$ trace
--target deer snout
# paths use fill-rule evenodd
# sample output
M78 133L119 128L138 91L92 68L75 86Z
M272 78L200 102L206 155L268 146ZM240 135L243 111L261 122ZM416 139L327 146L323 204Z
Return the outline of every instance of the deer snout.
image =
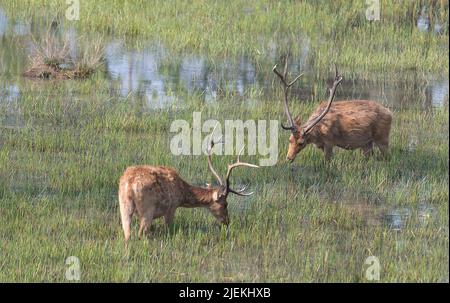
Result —
M228 226L230 221L228 215L226 214L227 215L222 215L216 216L216 218L217 222L226 226Z
M228 226L230 222L228 214L224 214L219 217L217 217L217 219L219 223L224 225L228 227Z
M220 220L222 221L220 222L226 226L228 226L230 222L228 215L222 218L224 219Z
M218 203L214 203L209 209L216 219L218 223L226 225L230 224L229 223L229 218L227 209L222 204Z

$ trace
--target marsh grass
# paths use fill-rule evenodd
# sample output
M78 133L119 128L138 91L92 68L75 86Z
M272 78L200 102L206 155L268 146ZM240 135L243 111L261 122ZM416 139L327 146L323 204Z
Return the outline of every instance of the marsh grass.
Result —
M202 119L283 120L280 88L269 76L265 88L251 87L241 97L226 88L229 83L221 83L216 99L206 102L199 92L189 92L180 86L167 87L167 93L177 96L172 105L154 110L143 96L129 93L125 98L111 92L111 82L99 72L82 81L26 81L20 76L25 67L17 57L24 45L22 38L4 35L0 49L0 80L18 85L20 93L12 102L0 99L0 282L67 282L65 259L71 255L80 258L81 282L257 282L365 282L366 257L378 256L381 267L381 282L448 282L449 272L449 174L449 120L448 101L443 107L423 109L416 106L395 107L389 158L381 161L378 154L366 161L359 151L337 151L330 165L325 165L322 153L312 147L305 149L291 166L284 162L289 134L279 130L279 163L274 166L236 172L232 180L238 185L247 184L256 195L246 198L229 197L231 223L229 236L216 225L213 216L200 209L180 209L171 228L167 231L160 220L155 221L150 240L136 241L137 221L133 226L133 237L129 249L125 251L118 210L117 191L118 179L128 165L155 164L175 167L186 181L199 185L215 182L207 168L205 156L174 156L169 152L170 124L176 119L192 121L192 111L202 111ZM429 73L448 73L448 33L421 32L415 28L420 1L382 1L382 22L366 23L364 1L317 1L285 2L155 1L150 5L143 1L99 1L81 1L81 19L72 25L79 31L87 34L110 35L134 41L134 46L145 46L147 41L160 42L167 50L164 74L176 68L179 53L202 54L213 67L231 54L247 54L257 68L270 74L271 67L288 47L296 55L309 42L309 78L300 81L314 83L310 99L296 101L292 111L305 118L314 110L325 89L323 82L329 72L330 62L336 61L348 80L375 80L395 76L409 84L400 88L413 105L421 99L412 90L415 77L424 78ZM0 1L0 6L11 16L28 20L52 19L64 15L65 1L30 1ZM64 40L47 55L44 43L41 58L66 58ZM214 157L214 166L222 172L235 156ZM86 59L82 66L96 65L82 54L95 42L86 36L79 55ZM448 6L434 10L441 23L448 19ZM243 161L256 162L258 157L243 155ZM11 116L21 122L10 126Z
M21 96L18 105L24 117L24 127L17 129L2 129L0 136L0 215L4 223L0 232L2 259L0 281L65 281L65 258L76 255L81 261L82 281L198 281L252 281L301 282L324 281L365 282L366 257L374 255L380 259L382 270L381 281L445 281L448 277L448 107L425 112L415 109L395 111L389 160L381 160L375 157L366 162L360 152L338 151L329 167L323 164L323 155L314 148L307 148L291 166L283 162L286 149L287 133L279 131L279 163L273 167L239 171L233 181L237 184L248 184L255 195L247 198L230 197L231 231L229 237L216 225L213 217L201 209L179 209L174 224L168 231L158 219L155 223L150 240L136 241L137 223L133 225L133 239L127 252L124 248L116 196L118 179L126 166L145 163L174 166L188 182L200 185L215 180L207 170L205 156L174 157L168 151L170 137L168 130L173 117L190 121L194 110L203 107L203 118L232 117L239 113L242 119L279 119L280 112L273 109L273 101L261 98L256 108L232 99L222 99L220 107L203 105L193 97L187 100L183 110L145 110L133 99L110 98L106 103L100 79L78 84L80 91L96 88L98 93L68 101L62 92L66 90L51 82L40 88L40 98L35 98L32 91ZM215 166L222 172L234 156L214 157ZM315 103L298 104L300 112L312 112ZM397 218L402 219L400 231L392 228ZM431 209L429 213L422 214L423 205ZM55 89L61 91L60 97L54 98ZM413 137L417 138L415 145L409 144ZM255 161L254 157L247 157L242 160Z
M65 24L73 26L80 32L96 32L124 39L139 46L148 41L161 44L177 53L193 52L205 54L211 59L242 55L248 56L258 64L275 60L274 55L280 56L289 51L295 54L305 51L309 53L307 64L315 69L317 73L323 74L333 62L358 74L359 78L382 77L407 70L448 72L448 58L440 53L448 44L448 1L439 1L433 6L418 0L410 1L380 1L381 12L380 21L367 21L365 15L367 7L364 1L281 1L268 3L264 1L208 1L200 0L184 2L176 1L152 1L151 6L141 1L119 1L101 0L97 1L84 1L80 6L80 20L71 22L63 19ZM59 0L40 1L28 0L0 2L10 18L25 18L46 19L50 16L64 16L67 7ZM421 31L416 26L422 9L432 22L442 24L443 31L437 34L432 31Z
M24 76L31 78L50 79L64 80L65 79L83 79L89 77L103 65L104 43L102 37L91 37L88 41L84 41L83 36L77 38L76 41L71 41L71 37L67 34L64 34L60 37L48 30L47 33L39 37L39 39L32 37L32 53L29 58L30 64L30 68L24 72Z

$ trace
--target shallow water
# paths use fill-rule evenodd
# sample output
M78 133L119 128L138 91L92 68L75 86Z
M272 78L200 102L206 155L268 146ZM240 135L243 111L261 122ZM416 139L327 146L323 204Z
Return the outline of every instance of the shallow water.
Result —
M261 97L272 98L280 90L271 71L256 65L249 58L243 57L220 58L212 62L200 54L192 54L174 55L162 45L148 42L138 49L129 47L124 41L113 37L107 37L104 57L104 76L110 83L110 93L121 97L138 96L144 99L148 107L153 109L171 107L175 101L183 100L185 95L195 93L209 103L227 98L223 96L231 96L249 100L249 92L263 92ZM397 78L374 81L363 81L346 77L336 93L337 99L374 99L392 108L399 109L411 107L426 109L448 105L449 88L448 75L433 74L425 75L418 75L408 71L407 81L404 73ZM0 7L0 42L3 57L0 63L0 105L18 97L21 89L26 89L27 85L23 85L24 80L20 75L26 69L29 58L33 51L30 33L37 39L46 32L45 28L51 28L55 36L67 36L71 58L77 56L76 40L79 35L72 26L65 29L62 22L56 27L45 20L37 23L11 22ZM307 37L302 37L302 42L305 46L299 54L295 54L292 64L292 73L306 73L293 92L298 100L318 102L325 94L325 82L330 75L324 75L323 79L315 79L313 68L305 63L310 56ZM277 57L276 45L269 45L272 62L268 62L267 66L273 66ZM423 14L418 22L418 28L425 28L426 18ZM10 62L9 58L14 58L15 62Z
M168 87L181 88L190 93L195 92L201 93L207 101L216 99L222 90L235 95L243 97L249 89L261 89L270 96L273 89L271 79L274 75L265 71L257 69L248 58L225 59L213 65L208 64L207 60L200 56L189 55L175 60L176 65L169 69L165 62L167 62L166 53L162 47L155 50L152 46L139 51L126 49L121 41L113 41L108 44L106 55L106 64L109 77L120 82L120 92L122 96L127 96L130 92L144 94L149 102L156 99L156 106L170 104L174 97L168 97L166 92ZM448 78L437 75L429 75L424 81L420 80L413 84L402 81L391 81L375 82L351 80L344 81L338 92L338 97L352 99L374 99L394 108L419 106L423 108L440 107L448 104L449 87ZM310 99L314 89L312 84L301 83L300 87L295 91L298 97L303 100ZM162 74L162 70L170 70L169 74ZM306 65L305 70L309 69Z
M137 96L145 100L148 109L170 108L188 95L197 94L206 102L227 101L229 95L233 101L240 98L245 102L251 99L249 92L256 91L263 93L256 98L270 99L280 90L272 71L259 67L249 58L243 56L216 59L212 63L206 56L191 53L180 55L174 55L161 44L149 42L138 48L131 48L125 41L108 36L104 53L104 71L101 75L109 84L109 94L122 98ZM16 129L24 126L23 117L17 105L21 96L33 81L24 79L21 75L27 67L29 58L33 51L31 33L36 39L44 34L49 23L45 20L37 24L22 22L11 22L0 7L0 109L3 113L0 117L0 129ZM437 107L448 106L449 92L448 75L435 74L419 75L409 72L408 78L400 74L398 79L372 80L363 81L358 79L345 78L337 92L337 98L354 99L374 99L391 108L398 110L413 108L427 110ZM394 207L390 209L358 202L345 205L364 218L368 226L385 226L394 231L402 231L412 216L416 216L419 222L426 224L434 214L434 209L426 203L420 204L417 209ZM293 90L295 97L300 100L317 102L324 94L319 91L324 85L315 83L313 67L307 65L309 54L309 39L302 37L304 47L292 63L292 73L305 73L298 87ZM61 23L57 28L51 27L55 36L64 35L68 36L70 55L73 59L77 56L77 39L79 35L72 26L65 31ZM422 14L418 20L417 27L421 30L428 31L430 26L426 15ZM272 66L277 58L276 44L269 44L271 61L266 66ZM418 138L413 136L409 140L408 150L414 150L418 144ZM236 207L238 211L247 211L249 203L239 203ZM77 92L72 91L66 95L68 99L77 97ZM437 34L442 26L435 24L434 30ZM321 80L326 81L329 74Z
M428 13L425 7L423 7L420 14L419 18L417 20L417 28L422 31L429 31L436 34L440 34L444 29L444 25L440 24L438 20L436 20L434 24L430 24L430 20L428 14Z

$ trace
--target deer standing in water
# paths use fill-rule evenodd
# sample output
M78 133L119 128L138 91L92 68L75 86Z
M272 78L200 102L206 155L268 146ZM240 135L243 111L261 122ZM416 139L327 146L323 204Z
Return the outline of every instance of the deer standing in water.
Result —
M211 140L207 151L208 167L219 183L219 186L213 187L209 185L205 188L191 185L184 181L173 168L161 166L132 166L127 168L121 178L118 192L122 225L124 233L126 246L131 234L131 225L133 214L137 215L140 220L139 237L147 233L153 220L160 217L164 217L166 225L170 225L174 218L175 212L178 207L192 208L197 207L207 208L219 222L225 225L229 225L229 219L227 207L227 199L229 192L241 196L247 196L254 193L244 193L245 187L240 190L233 190L230 186L230 177L233 170L240 166L255 168L259 166L240 161L241 150L235 163L229 165L224 182L217 172L213 168L211 157L211 152L215 144L211 135Z
M389 145L389 136L392 119L392 114L390 110L375 101L364 100L341 101L333 103L334 95L337 87L342 80L342 76L338 74L337 68L335 66L335 76L333 84L329 91L329 95L328 102L322 102L309 118L306 123L302 124L299 116L294 120L289 110L288 101L289 88L303 75L298 75L293 81L289 82L286 80L288 61L286 57L284 70L283 74L277 71L276 64L273 68L273 72L280 78L284 91L284 110L289 122L288 126L281 124L282 128L291 132L289 140L288 152L286 159L292 163L298 153L308 145L313 144L324 152L326 162L331 159L334 145L341 148L351 150L360 148L366 158L372 153L373 146L374 142L385 156Z

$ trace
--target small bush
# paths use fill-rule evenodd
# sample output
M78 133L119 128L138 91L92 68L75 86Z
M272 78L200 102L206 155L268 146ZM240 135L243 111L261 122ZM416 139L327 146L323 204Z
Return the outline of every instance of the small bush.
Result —
M25 71L24 76L32 78L49 79L57 79L61 80L68 79L83 79L91 76L94 72L100 68L103 63L104 44L103 39L99 38L88 40L79 37L75 42L76 47L75 52L75 56L71 53L69 36L65 35L61 38L56 37L55 34L48 33L39 41L33 38L33 50L30 59L31 65L29 69Z

